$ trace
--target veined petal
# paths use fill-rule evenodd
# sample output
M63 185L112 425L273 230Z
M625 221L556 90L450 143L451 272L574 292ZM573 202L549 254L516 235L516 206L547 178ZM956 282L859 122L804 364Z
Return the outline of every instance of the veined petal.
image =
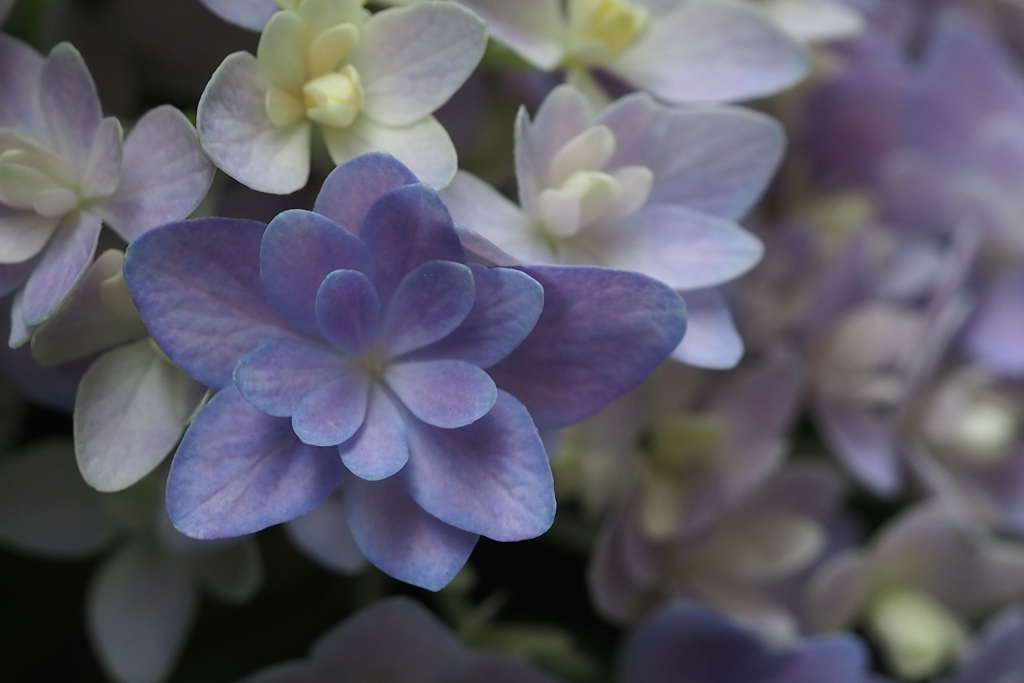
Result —
M217 167L243 184L256 190L273 194L288 194L304 187L307 183L310 165L310 125L306 120L284 128L276 127L267 115L265 104L265 94L269 86L260 72L256 58L245 52L237 52L227 57L214 73L200 100L197 116L197 132L203 148Z
M694 366L713 369L728 369L736 366L742 357L744 349L742 340L735 327L729 307L716 289L700 289L683 292L688 314L687 333L672 354L673 359Z
M317 320L316 303L318 290L331 273L338 270L357 271L372 276L374 269L373 258L364 244L350 233L320 214L302 210L289 210L280 214L271 221L263 237L260 253L260 278L268 300L281 316L308 334L320 335L320 328Z
M609 66L610 70L627 81L668 102L722 101L751 99L780 91L801 80L808 71L808 56L803 47L755 11L727 3L688 3L650 21L642 36L620 54Z
M206 392L206 388L194 381L166 359L149 337L108 352L96 360L82 378L76 398L74 417L75 450L82 476L92 486L101 491L118 491L133 485L154 469L173 449Z
M316 298L316 313L319 331L333 346L346 354L356 356L375 342L377 338L381 312L380 302L373 284L367 276L354 270L336 270L326 277L318 290Z
M401 362L389 367L385 375L385 382L415 417L432 426L448 429L463 427L480 419L492 409L498 396L494 383L485 371L464 361L450 360L423 361Z
M262 29L273 14L281 9L280 5L274 0L201 0L211 11L226 21L257 32Z
M409 495L401 478L393 477L380 481L371 482L349 475L343 482L343 505L352 535L360 549L372 563L386 573L398 579L429 590L439 590L451 581L466 562L478 539L477 535L448 525L425 512Z
M505 392L499 392L493 409L473 424L457 429L441 429L418 423L410 427L410 462L402 475L415 501L432 515L451 525L501 541L514 541L539 536L549 528L554 518L555 502L552 476L547 454L530 416L522 404Z
M80 171L85 169L94 137L102 117L101 106L94 82L79 52L69 43L64 42L56 46L48 56L42 71L39 86L39 99L42 115L46 122L51 148L58 156L67 161Z
M455 175L457 168L457 156L453 143L443 127L433 116L428 116L408 125L399 127L382 124L362 114L348 128L323 127L323 135L333 162L338 165L368 152L386 152L394 156L402 163L421 181L438 188L446 186Z
M356 477L370 481L388 478L404 467L408 459L408 447L405 422L399 409L384 389L375 382L370 391L368 404L365 410L365 417L359 430L347 441L339 445L338 450L345 465Z
M234 382L242 396L258 409L270 415L282 417L292 416L307 393L327 378L338 376L349 376L350 369L343 358L332 350L307 340L291 339L273 339L262 344L239 359L233 373Z
M205 218L169 224L145 233L129 245L124 264L125 279L143 320L161 349L191 376L216 390L230 385L232 372L238 360L264 342L273 339L295 339L301 336L276 313L264 296L259 274L261 240L266 227L262 223L238 219Z
M358 233L371 205L384 194L399 187L419 182L415 175L395 157L385 152L369 152L356 157L335 168L324 181L313 210L326 216L350 232Z
M659 280L678 290L687 290L714 286L731 280L746 272L760 261L765 248L759 239L731 221L690 210L681 206L664 204L649 204L633 215L601 227L599 235L595 229L593 249L601 254L607 266L639 272Z
M349 60L360 74L365 92L364 110L368 116L386 125L397 126L409 125L432 113L449 99L468 77L482 57L487 39L487 28L483 21L473 13L455 4L429 2L378 12L363 25L361 38Z
M112 196L97 205L96 212L129 243L148 229L167 222L184 219L195 209L206 194L214 177L215 169L200 146L196 132L184 114L172 106L164 105L151 110L142 116L128 134L124 147L120 183Z
M564 427L588 416L638 384L669 355L682 338L686 325L685 306L677 294L663 284L639 274L591 267L528 266L521 269L544 287L544 310L529 336L509 356L488 371L499 387L507 391L525 404L540 429Z
M564 22L560 3L556 0L518 0L512 3L501 0L458 0L484 18L493 37L511 48L539 69L546 70L554 69L563 59L563 49L561 45Z
M339 481L343 468L334 450L305 445L295 436L288 419L269 416L250 405L232 385L219 392L197 416L186 433L172 463L167 486L167 511L176 528L190 537L209 539L244 535L300 516L314 509L328 497Z
M24 321L30 326L38 325L48 317L67 295L86 270L95 252L101 226L101 218L81 210L64 218L42 254L37 266L29 277L24 288L23 309Z
M335 446L349 440L364 423L370 398L371 380L363 373L357 370L351 371L325 379L308 392L296 408L292 418L292 428L302 442L317 446Z
M394 357L416 350L444 338L461 325L473 307L475 287L473 273L466 265L449 261L430 261L415 268L404 277L396 290L388 308L382 331L382 340L389 354Z
M23 129L38 138L47 139L45 123L40 107L38 93L39 83L45 60L33 48L3 33L0 37L0 127L11 127Z

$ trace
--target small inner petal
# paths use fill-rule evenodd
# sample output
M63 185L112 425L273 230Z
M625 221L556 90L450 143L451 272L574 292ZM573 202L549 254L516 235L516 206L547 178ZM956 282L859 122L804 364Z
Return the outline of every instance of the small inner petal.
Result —
M79 204L79 196L74 192L65 188L54 188L39 191L33 199L33 208L39 215L52 218L62 216L74 210Z
M340 71L323 75L305 84L303 88L307 117L323 125L342 128L351 125L359 112L363 99L363 90L359 76L354 67L348 65Z
M361 30L353 23L345 23L333 27L319 34L310 45L308 61L310 77L315 78L319 77L335 70L348 55L359 39Z
M616 139L614 134L607 126L598 125L587 129L570 140L553 156L549 169L549 182L551 186L560 186L574 174L579 171L600 171L614 155L616 147Z
M302 100L289 92L276 86L272 86L266 93L265 107L268 115L273 124L280 127L288 127L302 120L305 114L305 105Z

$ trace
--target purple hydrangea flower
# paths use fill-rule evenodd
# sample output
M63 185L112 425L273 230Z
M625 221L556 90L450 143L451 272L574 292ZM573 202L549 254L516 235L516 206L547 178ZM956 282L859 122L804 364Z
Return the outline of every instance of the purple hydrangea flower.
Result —
M505 542L543 534L553 520L554 500L550 468L537 429L556 429L588 416L641 381L677 344L685 328L684 306L673 290L645 276L600 268L564 267L486 268L468 264L450 216L436 192L388 154L367 154L339 167L327 178L313 211L287 211L269 223L213 218L166 225L139 238L129 247L124 269L130 292L157 344L189 375L218 392L188 429L172 465L166 498L171 519L185 534L201 538L236 537L313 511L341 482L344 513L358 547L372 563L400 579L435 589L447 583L466 560L480 534Z
M60 44L45 58L15 39L0 35L0 293L16 292L12 314L11 345L16 346L28 340L32 328L46 319L82 276L93 256L103 222L128 241L155 225L187 216L205 195L215 170L200 148L195 131L181 112L169 106L158 107L140 118L125 141L117 118L103 118L95 85L79 53L69 43Z
M952 675L945 679L945 683L996 683L1021 680L1024 675L1024 612L1018 603L1004 609L986 622L981 631L977 640L965 659Z

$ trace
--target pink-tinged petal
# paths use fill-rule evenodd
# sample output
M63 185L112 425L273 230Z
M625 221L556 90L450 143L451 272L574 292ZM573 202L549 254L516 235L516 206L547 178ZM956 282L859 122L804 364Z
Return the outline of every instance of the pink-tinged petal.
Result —
M124 252L111 248L99 256L89 267L78 284L50 318L32 334L32 355L40 364L50 366L95 354L149 334L139 317L121 274Z
M302 210L289 210L280 214L271 221L263 238L260 254L260 277L269 302L287 320L309 334L320 335L315 306L318 290L332 271L343 269L373 275L373 259L363 242L321 214Z
M409 431L410 461L402 476L413 499L428 513L453 526L500 541L516 541L539 536L549 528L554 518L555 502L551 470L544 446L526 409L508 393L500 392L492 410L471 425L458 429L440 429L421 424L411 425Z
M449 681L466 665L468 657L462 646L440 620L411 598L399 595L380 600L342 623L317 640L311 651L311 658L317 669L334 680L413 682Z
M366 153L385 152L395 157L403 164L421 181L438 188L446 186L454 176L458 167L456 151L447 131L432 115L405 126L389 126L362 115L348 128L323 127L324 140L334 164L341 164Z
M310 340L288 339L276 339L264 343L241 358L234 368L233 379L238 390L253 406L270 415L281 417L290 417L309 391L326 379L336 376L346 376L350 371L349 366L342 357L331 349Z
M878 418L860 407L836 400L820 399L815 404L815 415L836 455L845 467L858 479L878 495L889 497L895 495L903 484L902 468L895 437L892 429Z
M45 61L35 50L24 43L7 35L0 34L0 126L19 128L28 132L38 139L47 139L44 119L40 107L38 93L40 79Z
M273 14L282 8L275 0L200 0L204 5L216 15L229 22L254 31L258 31L262 29Z
M370 391L364 419L360 428L350 439L337 448L344 465L359 478L370 481L380 480L390 477L404 467L409 457L405 420L393 400L380 385L374 384Z
M382 339L389 354L394 357L416 350L445 338L461 325L473 307L475 288L473 273L468 266L450 261L430 261L415 268L404 277L395 292L387 312L381 332Z
M371 385L370 378L358 370L351 370L325 380L309 391L296 408L292 418L292 428L302 442L317 446L336 446L352 438L363 424L367 414Z
M197 132L203 148L217 167L243 184L256 190L273 194L288 194L306 186L310 167L310 123L304 120L287 128L279 128L270 121L265 109L265 94L269 86L260 72L256 57L246 52L237 52L227 57L214 73L200 100L197 116Z
M429 360L396 363L388 368L384 377L387 384L414 416L428 424L448 430L466 426L482 418L494 406L498 396L496 387L487 373L474 365L458 360Z
M679 204L701 212L735 220L744 216L766 188L781 160L785 147L785 132L778 122L763 114L735 107L693 108L672 108L657 104L648 94L629 95L615 103L600 115L595 123L606 125L615 133L616 150L607 168L637 165L647 167L655 174L648 202Z
M527 261L545 260L544 254L551 253L547 246L539 243L531 221L522 210L485 182L465 171L459 171L451 183L440 192L456 223L476 233L502 250L518 253ZM464 238L463 243L469 250L474 251ZM540 254L540 258L532 257L535 252Z
M668 102L747 100L777 92L793 85L807 75L808 56L804 48L756 11L732 4L686 2L670 13L653 17L643 35L608 66L610 70L631 84L639 87Z
M1013 377L1024 375L1024 270L1013 270L998 275L962 334L962 344L967 354L1001 375Z
M665 285L639 274L592 267L530 266L521 269L544 287L544 310L529 336L506 358L488 370L498 387L507 391L525 404L540 429L552 429L567 426L590 415L639 384L680 342L686 327L685 307L680 297Z
M80 171L85 169L93 139L102 118L101 106L94 82L80 53L68 42L58 44L50 53L43 68L39 88L39 100L43 117L48 130L50 147L59 157L69 162Z
M497 40L510 47L540 70L553 70L563 59L562 37L565 22L560 3L556 0L518 0L512 3L501 0L457 0L463 5L470 8L484 19L492 36Z
M163 549L136 542L128 545L103 564L90 586L86 610L88 630L104 668L116 680L147 683L164 680L171 672L185 643L199 606L199 591L186 565Z
M477 542L478 535L447 525L424 511L410 496L401 478L397 477L371 482L349 475L343 482L343 501L346 517L356 543L370 562L389 575L410 584L436 591L448 584L464 565Z
M495 364L514 350L527 336L536 324L543 309L544 291L538 282L521 271L504 268L486 268L471 263L475 284L474 304L466 318L456 330L437 342L410 355L410 359L454 359L464 361L485 369Z
M205 196L212 182L215 169L200 146L195 129L180 110L165 104L149 111L135 124L125 141L120 183L112 196L97 207L97 211L110 226L128 242L157 225L186 218Z
M0 466L0 543L44 557L81 558L91 556L109 544L115 538L116 530L108 516L101 495L89 488L82 479L75 464L73 445L70 440L49 440L34 445L22 453L4 459Z
M743 343L735 327L729 307L718 291L714 289L699 289L681 293L687 306L688 320L687 331L682 341L672 353L672 359L694 366L713 369L729 369L735 367L742 357L744 350Z
M465 263L465 256L449 213L437 193L426 185L418 184L402 187L388 192L372 205L358 234L374 255L377 266L374 282L382 304L387 306L403 279L416 268L430 261L438 260Z
M336 348L346 354L355 356L377 341L380 316L380 302L373 284L367 276L354 270L335 270L324 279L316 295L315 306L319 332Z
M149 337L133 343L108 352L97 359L83 377L76 397L74 417L74 434L79 467L86 482L100 491L118 491L133 485L150 472L172 451L207 390L166 359Z
M354 574L365 568L368 562L356 545L345 519L340 493L336 492L315 510L284 525L285 531L293 543L305 554L317 563L330 570L342 574Z
M327 217L350 232L358 233L372 204L384 194L394 189L419 182L416 176L396 158L385 152L370 152L356 157L335 168L324 181L313 210Z
M253 407L230 385L218 393L197 416L186 433L172 463L167 486L167 507L169 516L178 530L194 538L220 538L244 535L303 515L314 509L328 497L339 481L343 467L334 450L305 445L295 436L288 419L269 416Z
M449 99L470 75L482 57L487 40L487 27L477 15L454 4L421 3L405 8L392 9L375 14L362 26L360 38L349 59L360 75L365 95L361 111L378 122L392 126L409 125L431 114Z
M649 204L633 215L606 226L594 238L605 264L611 267L639 272L664 282L675 289L686 290L710 287L724 283L745 273L761 260L764 248L759 239L731 221L670 204Z
M23 302L23 314L25 322L30 326L38 325L45 320L64 299L86 271L95 253L101 226L101 219L91 213L79 211L64 218L53 237L41 255L39 262L25 284Z
M123 137L123 128L117 118L109 117L101 121L94 135L87 159L80 181L82 195L87 198L107 197L114 193L122 179Z
M53 218L41 216L33 211L23 211L0 204L0 263L4 266L11 264L22 264L41 252L62 221L58 216Z
M147 232L129 245L124 264L125 279L143 320L161 349L191 376L207 386L220 390L232 382L231 374L238 360L264 342L274 339L295 339L299 336L271 307L263 293L259 273L261 239L266 227L261 223L236 219L204 218L169 224Z

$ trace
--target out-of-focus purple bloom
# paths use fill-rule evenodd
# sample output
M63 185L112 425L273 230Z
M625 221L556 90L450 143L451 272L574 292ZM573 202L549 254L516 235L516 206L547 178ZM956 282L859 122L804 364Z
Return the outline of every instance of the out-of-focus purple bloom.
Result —
M981 619L1008 602L1024 597L1024 545L1001 540L956 509L935 501L917 504L887 524L868 549L853 549L833 556L817 573L807 589L807 613L816 632L847 628L863 622L895 672L902 678L917 679L933 675L963 653L968 643L969 622Z
M253 539L213 542L191 540L173 529L164 514L161 493L162 474L119 494L100 494L86 486L78 472L71 443L50 440L0 462L0 543L26 553L54 559L82 559L113 550L91 580L86 601L86 626L100 660L110 677L120 683L157 683L168 677L186 640L198 610L201 589L223 601L237 603L249 599L262 584L262 570L257 546Z
M962 664L949 676L943 679L943 683L1009 683L1019 681L1024 677L1024 612L1018 603L1006 608L991 618L982 628L977 639Z
M644 621L631 635L626 645L621 665L623 683L822 683L860 683L870 680L867 671L868 654L862 643L852 635L806 638L784 649L776 649L767 645L756 635L717 613L691 604L677 603L660 610Z
M354 574L364 569L369 564L354 539L345 518L341 490L335 492L313 511L284 523L284 529L289 538L301 552L325 569L340 574Z
M195 131L181 112L166 105L143 115L124 142L120 123L114 118L103 119L93 80L79 54L69 43L59 44L46 59L12 37L0 36L0 293L16 292L12 312L11 346L27 342L33 328L45 320L81 277L93 256L103 221L128 242L155 225L187 216L206 194L214 170L197 143Z
M522 108L516 123L516 171L519 190L519 207L470 173L460 172L442 194L460 226L476 232L520 262L592 264L638 271L685 292L691 316L690 331L673 357L697 365L720 368L736 365L743 351L726 303L712 288L747 271L760 259L763 249L759 240L736 224L762 193L780 161L785 142L780 125L766 116L738 108L714 107L669 108L640 93L626 97L596 116L579 89L561 85L546 98L532 123Z
M190 536L212 538L245 534L303 515L321 504L341 480L344 514L358 546L371 562L405 581L436 589L448 582L465 561L479 534L505 541L539 536L553 521L554 503L550 467L536 428L556 429L582 419L639 383L667 355L686 327L682 302L669 288L641 275L597 268L537 266L514 269L468 266L451 218L437 194L388 154L367 154L336 169L324 184L313 212L287 211L267 225L234 219L204 219L167 225L133 242L125 262L125 278L144 321L161 348L192 377L219 392L189 427L172 465L167 498L172 522Z
M467 652L440 621L418 603L406 597L392 597L378 602L333 628L315 642L307 660L279 664L245 678L243 683L319 683L338 680L354 683L375 683L382 680L397 683L554 683L555 679L508 657L496 654Z

